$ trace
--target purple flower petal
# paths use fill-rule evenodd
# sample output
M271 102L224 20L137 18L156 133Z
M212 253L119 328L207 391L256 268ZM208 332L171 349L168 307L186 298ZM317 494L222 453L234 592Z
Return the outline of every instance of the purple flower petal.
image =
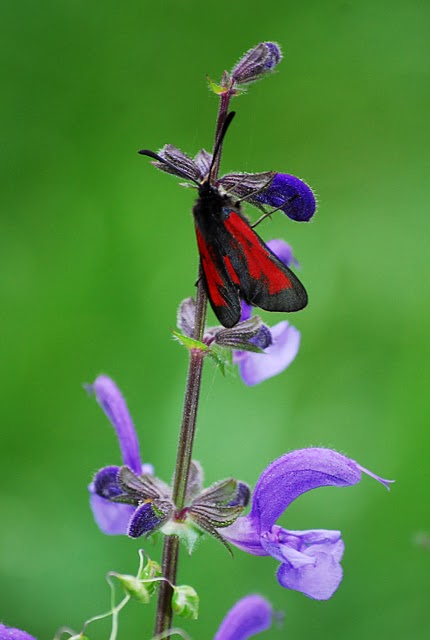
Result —
M126 535L128 530L129 521L135 510L134 505L115 503L101 497L93 492L90 497L90 503L96 523L104 534L111 535Z
M270 250L277 256L280 261L288 267L291 265L298 267L299 263L294 256L292 250L291 246L282 239L272 239L266 243Z
M340 564L344 550L344 545L339 531L314 530L299 532L290 531L274 526L271 533L263 535L262 543L270 553L282 563L277 574L278 580L282 586L300 591L312 598L319 600L324 600L330 598L338 587L342 579L343 573Z
M101 375L96 379L94 383L90 388L95 394L97 400L116 431L120 446L123 463L131 468L138 475L142 473L142 466L139 449L139 444L134 426L124 399L116 384L107 376Z
M277 573L277 578L281 586L299 591L312 598L318 600L325 600L330 598L339 586L343 576L343 571L341 566L332 555L324 553L318 553L311 555L313 550L309 550L309 559L313 561L309 564L300 568L293 568L285 563L280 566Z
M237 602L231 610L227 614L220 626L215 636L214 640L245 640L261 632L270 629L272 622L272 608L269 602L259 595L248 595Z
M247 320L251 318L253 306L249 304L243 300L241 300L241 309L242 309L240 321L242 322Z
M285 370L292 362L295 358L298 352L300 343L300 332L286 321L283 321L271 328L272 344L265 349L264 353L242 352L236 352L233 356L233 362L239 366L239 372L244 383L249 386L253 386L278 374Z
M241 549L253 555L270 555L281 563L277 575L280 586L297 590L314 599L323 600L330 598L338 587L342 579L342 569L340 565L344 550L344 545L339 531L320 529L300 531L284 529L274 523L292 501L302 494L315 488L325 486L352 486L360 481L364 472L388 487L390 481L379 477L345 456L329 449L309 448L288 453L271 463L260 476L253 494L251 513L247 516L238 518L234 524L222 530L224 538Z
M309 221L315 213L316 207L316 201L312 191L306 183L293 175L278 173L266 190L256 195L254 198L250 198L250 202L255 201L274 208L280 208L287 216L296 221Z
M240 516L233 524L223 529L222 534L225 539L240 549L252 555L263 556L269 555L269 553L262 545L260 530L259 521L249 516Z
M8 627L0 623L0 640L35 640L35 638L26 632L19 629L15 628Z
M297 497L310 490L324 486L351 486L359 482L361 478L361 470L356 462L330 449L318 448L307 448L288 453L271 463L260 476L253 494L251 516L258 520L262 531L269 531L280 516L285 510Z

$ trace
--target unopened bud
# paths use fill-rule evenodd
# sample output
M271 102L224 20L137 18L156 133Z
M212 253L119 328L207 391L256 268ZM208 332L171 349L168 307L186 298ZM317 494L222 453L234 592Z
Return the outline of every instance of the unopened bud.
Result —
M180 586L175 586L172 598L172 608L174 613L182 617L194 620L198 619L199 603L199 597L194 588L188 585L178 585Z
M135 600L143 604L148 604L150 600L150 594L146 584L142 584L140 580L136 577L131 575L121 574L115 575L123 587L126 594Z
M279 63L282 58L282 54L279 47L276 43L268 42L260 44L246 52L233 69L231 73L232 79L239 84L246 84L257 80L273 70L275 66Z

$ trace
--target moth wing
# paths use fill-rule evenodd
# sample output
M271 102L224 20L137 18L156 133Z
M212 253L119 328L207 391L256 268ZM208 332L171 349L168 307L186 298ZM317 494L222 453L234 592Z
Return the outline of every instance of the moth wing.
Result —
M239 213L231 211L225 220L224 227L228 234L228 239L223 252L227 255L224 259L230 267L231 277L236 275L242 297L249 303L268 311L292 312L297 311L305 307L307 303L307 294L305 288L295 274L278 259Z
M239 281L235 272L231 269L229 270L229 264L228 257L223 255L223 250L218 237L214 236L211 242L207 242L198 226L196 226L197 241L198 245L203 273L205 288L211 305L214 312L221 324L225 327L230 328L239 322L241 315L241 306L239 293L238 289Z

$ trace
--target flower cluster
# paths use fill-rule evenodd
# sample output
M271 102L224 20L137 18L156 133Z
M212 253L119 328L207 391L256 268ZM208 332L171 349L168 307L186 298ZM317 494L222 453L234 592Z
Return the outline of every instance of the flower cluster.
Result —
M287 453L270 464L261 474L253 493L251 510L248 516L239 516L249 499L249 490L246 484L231 480L221 482L202 492L200 467L196 464L190 478L189 515L200 529L253 555L272 557L281 563L277 573L278 582L283 587L299 591L314 599L323 600L331 597L341 582L342 576L341 559L345 548L339 531L316 529L301 531L284 529L275 523L296 498L309 491L324 486L346 487L357 484L365 473L388 487L390 481L382 479L352 460L330 449L308 448ZM135 466L133 474L128 467L106 467L97 473L90 487L92 509L97 523L105 534L149 535L159 528L166 533L180 533L174 517L174 506L171 501L169 488L147 473L138 472L146 467L141 463L137 437L123 397L113 381L105 376L99 376L92 387L97 400L104 410L117 433L124 462L134 460ZM123 504L117 501L119 493L131 492L133 504ZM110 490L102 489L105 473L110 479ZM215 514L209 525L204 511L210 509ZM154 492L149 495L148 482Z

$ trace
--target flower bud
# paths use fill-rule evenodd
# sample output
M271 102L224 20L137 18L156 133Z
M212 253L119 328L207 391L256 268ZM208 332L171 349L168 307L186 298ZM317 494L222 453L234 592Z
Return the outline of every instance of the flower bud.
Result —
M148 604L150 600L150 595L152 595L152 591L150 594L150 589L148 589L148 585L143 583L136 577L131 575L123 574L115 574L115 577L118 579L127 595L134 599L142 604Z
M182 617L194 620L198 619L199 601L199 597L194 588L188 585L174 586L172 600L172 608L174 613Z
M161 566L155 561L149 559L147 563L140 573L139 577L145 587L147 591L150 596L154 593L159 581L155 579L162 576Z
M275 66L279 63L282 58L282 54L279 47L276 43L268 42L260 44L246 52L233 69L231 73L232 79L239 84L246 84L257 80L273 70Z

